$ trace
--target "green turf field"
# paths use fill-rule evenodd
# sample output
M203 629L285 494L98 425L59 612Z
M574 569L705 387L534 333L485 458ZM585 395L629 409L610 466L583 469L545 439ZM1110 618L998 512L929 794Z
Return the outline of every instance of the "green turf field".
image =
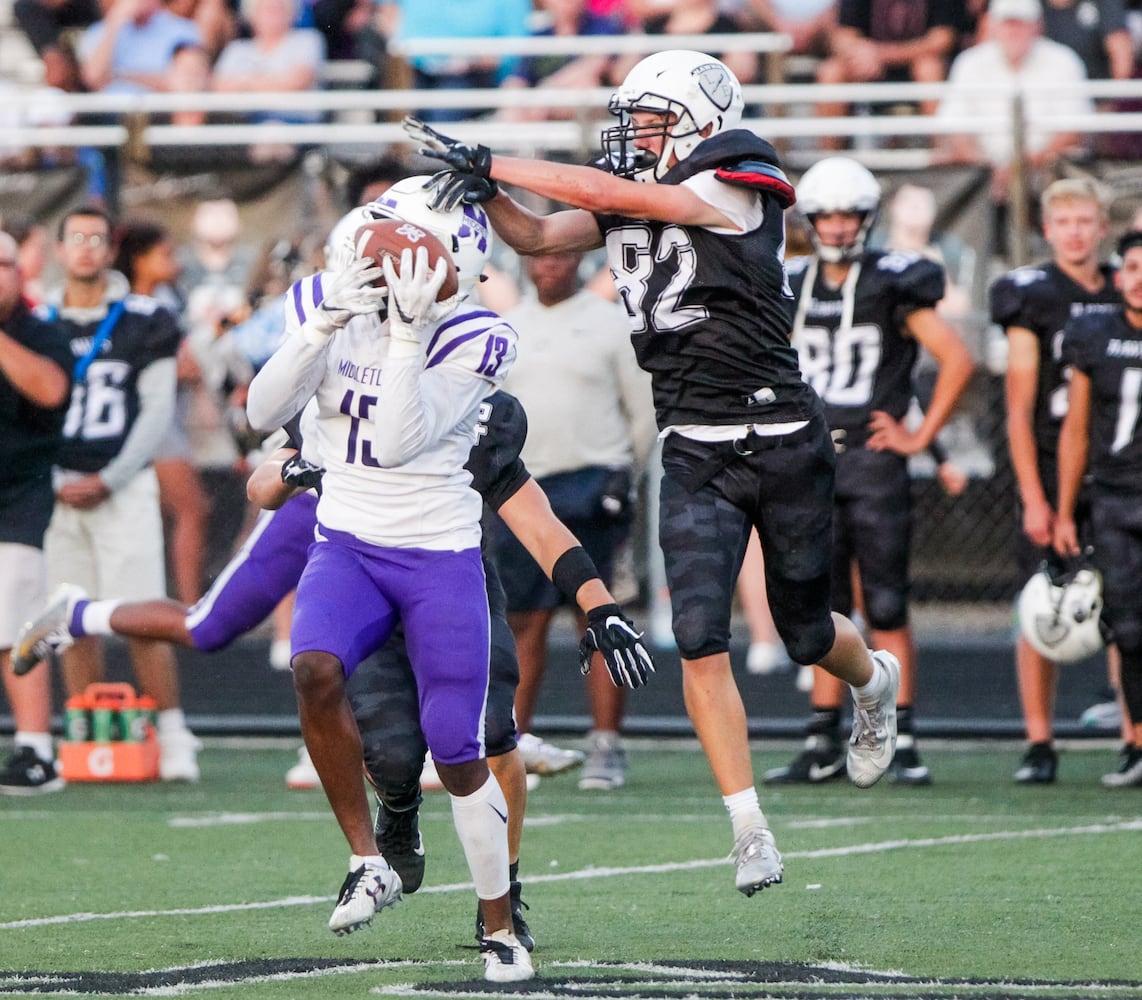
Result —
M349 855L320 793L287 792L283 781L295 744L209 743L199 786L72 786L56 796L0 799L0 994L293 998L395 996L664 997L1139 998L1142 990L1142 790L1108 791L1097 782L1114 760L1110 743L1063 753L1058 785L1024 789L1009 780L1019 749L1007 743L925 747L936 783L926 790L881 785L863 792L845 783L761 792L786 865L785 882L748 899L734 890L728 822L701 754L690 744L632 744L630 785L619 793L579 793L572 775L544 781L531 798L521 874L536 947L536 980L508 988L484 984L472 934L474 901L444 793L431 793L421 810L429 865L424 887L354 935L337 939L325 927ZM784 762L794 747L767 745L754 754L758 770Z

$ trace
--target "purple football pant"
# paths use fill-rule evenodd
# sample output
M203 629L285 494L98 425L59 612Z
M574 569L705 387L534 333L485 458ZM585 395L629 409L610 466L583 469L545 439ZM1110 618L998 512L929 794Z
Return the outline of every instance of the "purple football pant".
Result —
M458 764L484 757L484 718L488 692L490 629L486 583L479 549L444 551L375 547L347 533L318 528L324 539L314 543L298 586L291 635L293 657L308 651L323 651L337 657L347 678L367 656L382 647L400 622L418 691L421 729L434 758L442 764Z
M188 612L186 623L196 648L204 652L217 651L260 624L286 595L295 589L305 567L309 548L314 538L317 498L309 491L289 499L279 510L262 512L246 541L220 574L208 592Z

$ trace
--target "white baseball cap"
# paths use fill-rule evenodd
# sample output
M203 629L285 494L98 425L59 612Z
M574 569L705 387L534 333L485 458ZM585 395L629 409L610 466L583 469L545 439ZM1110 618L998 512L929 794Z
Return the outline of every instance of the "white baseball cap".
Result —
M988 10L990 17L994 20L1012 20L1028 22L1039 22L1042 18L1042 11L1040 0L991 0Z

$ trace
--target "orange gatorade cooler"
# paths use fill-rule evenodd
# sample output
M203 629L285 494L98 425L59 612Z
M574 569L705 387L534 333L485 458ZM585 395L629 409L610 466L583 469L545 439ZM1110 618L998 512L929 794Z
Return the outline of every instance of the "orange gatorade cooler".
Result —
M65 740L58 745L61 774L65 781L145 782L159 780L159 750L153 719L153 701L148 698L138 699L130 684L93 684L82 695L68 700L65 712ZM75 741L71 736L85 734L88 738Z

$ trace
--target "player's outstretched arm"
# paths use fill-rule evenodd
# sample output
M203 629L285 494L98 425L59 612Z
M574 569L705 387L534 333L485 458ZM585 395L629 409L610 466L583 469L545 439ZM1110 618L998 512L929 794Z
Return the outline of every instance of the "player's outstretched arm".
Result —
M556 586L577 604L587 617L587 631L580 643L580 663L583 674L589 672L594 653L601 653L614 685L633 689L644 685L655 668L649 651L642 641L642 634L624 614L613 596L600 578L596 567L573 533L556 517L545 494L534 479L530 479L497 509L504 522Z

